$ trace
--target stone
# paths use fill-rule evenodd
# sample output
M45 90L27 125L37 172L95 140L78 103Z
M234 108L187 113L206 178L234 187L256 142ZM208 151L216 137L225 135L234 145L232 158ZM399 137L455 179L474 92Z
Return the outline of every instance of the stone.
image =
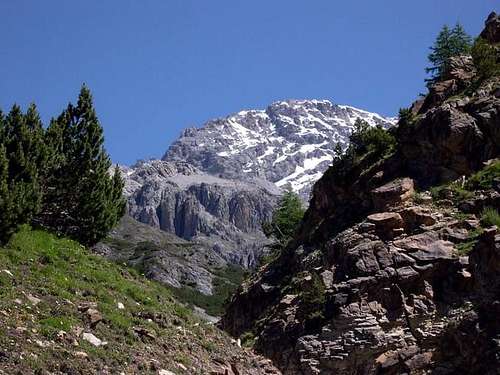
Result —
M121 310L125 309L125 307L123 303L122 302L118 302L117 304L117 308Z
M82 351L78 351L74 353L74 356L81 359L86 359L88 358L88 354L85 352Z
M391 212L384 212L382 213L376 213L368 216L367 219L375 225L376 229L380 229L384 231L387 230L391 230L402 227L403 223L402 217L399 213Z
M86 312L86 314L89 320L91 325L95 325L103 320L102 314L97 310L93 308L89 308Z
M414 193L414 183L412 179L408 178L404 178L395 180L371 191L374 208L380 212L389 208L396 207L411 199Z
M436 220L430 212L430 210L417 206L413 206L404 209L400 213L404 221L406 227L410 230L412 230L422 225L429 226L436 224Z
M107 342L103 341L95 336L94 334L88 332L84 332L82 336L83 339L93 345L97 347L102 346L107 344Z
M14 276L10 270L4 269L3 268L2 272L8 275L13 278Z
M30 294L27 294L26 297L32 305L37 306L42 300Z
M425 232L425 233L414 235L394 242L394 245L399 248L406 250L408 255L419 261L430 262L440 260L448 260L453 258L454 245L448 241L440 240L437 234L433 232Z
M485 23L485 29L481 32L480 36L484 39L493 44L500 43L500 15L492 11L488 17Z
M398 275L399 279L403 281L407 281L416 279L419 275L419 273L409 266L405 266L407 267L403 267L396 270Z

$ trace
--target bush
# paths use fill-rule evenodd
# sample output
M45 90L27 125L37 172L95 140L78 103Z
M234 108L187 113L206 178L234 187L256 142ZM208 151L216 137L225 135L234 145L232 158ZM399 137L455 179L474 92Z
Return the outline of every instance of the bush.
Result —
M472 175L468 180L466 184L467 188L472 190L483 189L490 189L494 188L495 182L500 180L500 161L495 161L488 165L484 168L478 172Z
M279 203L278 206L273 213L272 221L269 223L264 223L262 227L265 234L269 237L274 237L283 245L289 241L297 229L305 213L302 203L298 195L289 190L284 194Z
M357 155L361 155L365 153L372 153L379 157L384 157L390 154L394 151L396 144L396 138L386 130L378 126L374 127L370 127L366 121L358 119L355 124L355 129L350 138L350 142L353 146Z
M500 228L500 215L497 210L497 209L490 207L488 207L483 210L481 217L481 222L482 222L484 226L494 226L494 225Z
M476 39L472 48L472 54L473 60L479 76L481 80L489 78L500 74L500 49L490 44L486 41L480 37Z
M460 184L454 182L449 184L433 187L429 190L433 199L433 200L437 201L445 199L448 199L456 203L469 199L473 197L473 193L460 185Z
M303 310L306 315L306 319L310 321L315 321L324 317L324 307L326 300L324 283L319 275L313 273L311 283L303 286L303 291L301 295L302 299L303 306Z

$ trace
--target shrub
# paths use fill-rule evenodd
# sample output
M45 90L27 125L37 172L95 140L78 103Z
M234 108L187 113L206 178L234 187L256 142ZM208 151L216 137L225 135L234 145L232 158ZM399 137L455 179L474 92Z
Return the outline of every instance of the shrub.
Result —
M304 285L304 289L301 295L302 299L303 306L303 310L306 315L306 319L310 321L314 320L315 321L324 317L324 306L326 301L325 292L325 287L323 282L320 276L314 273L313 272L311 281L308 285Z
M287 243L294 234L298 227L304 215L305 210L304 209L301 201L298 195L289 190L283 196L273 214L272 221L269 223L263 223L263 232L269 237L274 237L283 245Z
M495 161L484 168L470 177L467 182L466 185L467 188L472 190L483 189L489 189L494 188L495 181L500 181L500 161Z
M495 225L500 228L500 215L497 210L497 209L490 207L488 207L483 210L481 217L481 222L486 226L491 226Z
M472 48L472 57L480 79L487 79L496 75L500 75L500 49L490 44L486 41L480 37L476 39Z

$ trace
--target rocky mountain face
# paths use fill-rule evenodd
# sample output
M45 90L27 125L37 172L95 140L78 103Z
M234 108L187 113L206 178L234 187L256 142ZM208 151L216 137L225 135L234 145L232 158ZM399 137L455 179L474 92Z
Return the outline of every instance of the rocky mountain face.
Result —
M333 157L335 144L339 144L345 148L356 118L364 118L370 125L390 126L394 120L347 106L339 106L326 101L293 100L274 103L265 110L243 111L223 119L210 121L199 129L187 129L169 149L162 160L153 160L122 168L128 205L128 214L138 222L126 218L110 236L110 240L99 246L98 251L116 260L125 261L144 269L147 275L175 287L190 286L205 294L213 294L214 269L235 265L245 268L254 268L268 241L260 230L262 222L269 221L283 188L291 187L307 199L312 185L328 167ZM183 248L193 248L187 252L177 251L154 230L149 233L151 240L145 237L145 229L140 223L173 235L172 244L186 242ZM126 235L131 231L136 237Z
M497 374L500 367L500 326L497 318L499 310L500 233L489 215L495 217L500 209L499 171L500 137L500 76L478 81L471 59L465 56L454 59L450 70L422 101L416 102L394 132L397 143L395 152L383 158L374 158L365 153L344 169L330 168L314 186L312 200L297 236L274 261L264 266L242 286L232 300L222 321L222 326L233 335L252 339L255 348L269 357L286 374ZM499 45L499 15L491 14L482 35L489 43Z
M257 110L243 111L225 118L209 121L201 128L191 128L184 131L178 140L173 143L163 157L164 161L185 161L210 174L230 179L243 180L258 178L271 182L282 188L291 188L308 201L311 187L322 175L334 158L334 148L338 144L345 150L355 121L359 118L366 120L370 125L387 127L395 124L395 119L385 117L348 106L334 104L327 100L289 100L272 103L266 110Z
M144 163L124 171L127 177L125 190L128 197L128 214L137 220L178 236L186 240L202 243L229 263L238 264L247 268L255 264L259 250L266 241L261 229L261 223L270 220L273 208L280 193L277 187L265 181L255 179L245 182L226 179L208 174L185 162L168 162L156 160Z

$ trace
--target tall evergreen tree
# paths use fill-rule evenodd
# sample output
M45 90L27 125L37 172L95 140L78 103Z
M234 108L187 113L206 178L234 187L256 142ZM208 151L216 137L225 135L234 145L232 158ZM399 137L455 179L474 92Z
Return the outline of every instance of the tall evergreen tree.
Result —
M16 220L20 223L29 223L31 219L40 209L42 196L38 176L38 169L37 160L38 158L36 142L34 140L33 133L27 123L26 118L18 105L14 105L4 121L3 142L8 163L8 182L11 198L15 207L16 215Z
M111 162L104 148L103 130L98 119L94 108L90 91L87 87L83 85L76 107L70 104L57 120L53 120L48 128L46 138L53 153L51 178L49 184L51 192L46 203L46 211L50 214L42 219L48 225L77 239L86 244L94 244L104 237L124 213L124 200L122 196L123 183L120 174L116 170L114 176L110 175Z
M452 57L469 53L472 45L472 38L467 34L462 26L458 22L452 30L446 25L444 25L437 37L434 45L430 48L431 52L428 56L428 60L432 65L425 70L432 75L426 81L429 86L439 80L448 69L450 60Z
M14 204L9 187L8 160L6 154L6 150L2 143L0 146L0 244L7 242L7 241L18 226L16 215L15 216Z

